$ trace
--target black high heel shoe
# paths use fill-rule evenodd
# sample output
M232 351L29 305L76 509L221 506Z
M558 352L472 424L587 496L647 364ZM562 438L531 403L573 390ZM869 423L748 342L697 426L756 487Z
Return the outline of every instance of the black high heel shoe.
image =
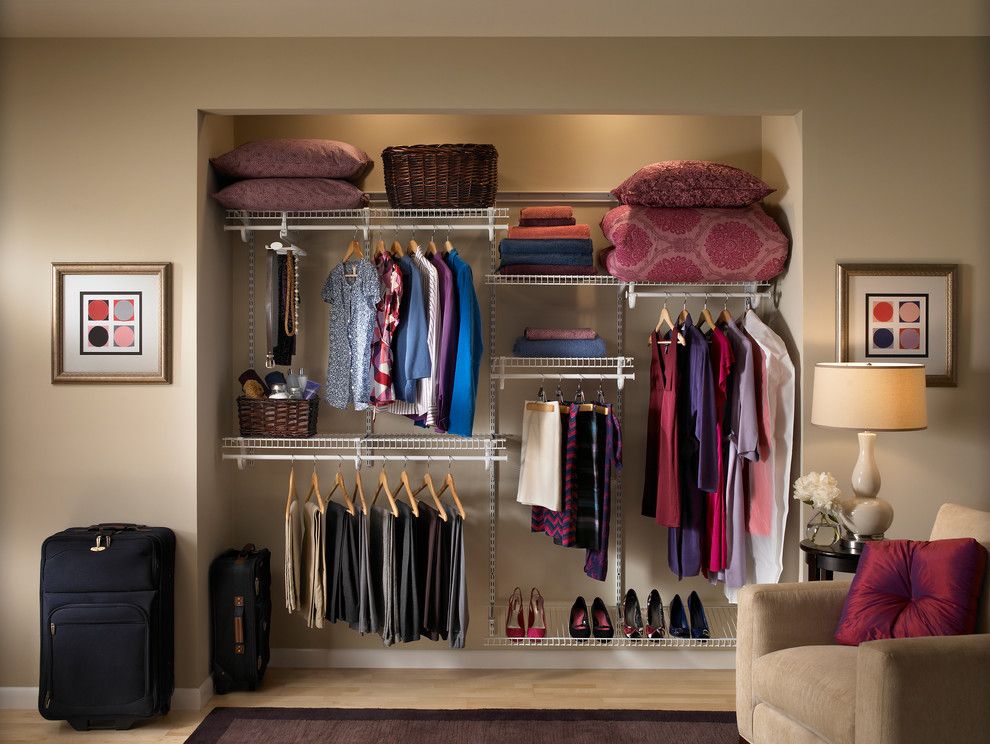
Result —
M688 599L688 608L690 615L691 631L691 637L697 639L706 639L710 638L710 631L707 619L703 605L697 593L692 591Z
M579 596L575 601L571 609L569 619L569 632L572 637L578 639L588 639L591 635L591 627L589 621L589 615L587 605L583 596Z
M610 639L614 637L614 628L609 613L605 604L601 598L596 597L593 602L591 610L592 626L592 630L593 636L597 639Z
M683 638L690 638L690 631L687 618L682 601L678 593L673 599L669 607L670 618L669 619L668 632L670 637Z
M657 589L653 589L648 597L647 608L647 623L645 629L646 637L652 639L660 639L664 637L666 632L666 625L664 615L664 611L661 597Z
M623 610L623 620L624 622L623 631L626 638L635 639L639 639L643 637L643 623L641 609L636 592L630 588L625 595Z

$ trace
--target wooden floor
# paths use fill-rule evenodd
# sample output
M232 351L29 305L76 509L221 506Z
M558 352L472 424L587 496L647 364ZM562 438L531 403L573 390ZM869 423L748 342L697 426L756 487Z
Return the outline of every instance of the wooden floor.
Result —
M670 710L734 710L734 672L730 670L544 670L384 670L270 669L261 691L216 697L201 711L178 711L127 732L75 732L64 723L44 721L36 711L0 711L0 743L57 741L133 743L168 742L175 744L183 741L214 706L354 707L461 708L616 708Z

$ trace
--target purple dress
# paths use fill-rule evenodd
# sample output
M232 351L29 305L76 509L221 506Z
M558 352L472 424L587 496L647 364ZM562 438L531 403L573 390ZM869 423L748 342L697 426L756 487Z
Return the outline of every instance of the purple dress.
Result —
M718 490L718 455L714 390L707 340L688 315L680 329L687 343L687 354L680 354L678 373L680 388L678 395L678 414L681 475L681 527L670 528L668 538L668 565L679 578L700 574L702 561L702 544L706 526L707 492Z

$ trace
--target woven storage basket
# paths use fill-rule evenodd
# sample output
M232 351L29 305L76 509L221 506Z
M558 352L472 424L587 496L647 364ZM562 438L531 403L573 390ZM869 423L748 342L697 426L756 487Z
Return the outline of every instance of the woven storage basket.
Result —
M497 149L491 144L440 144L387 147L382 153L386 191L390 206L394 208L472 208L489 207L495 204L497 189Z
M316 435L319 401L317 397L307 400L283 399L255 399L241 396L237 399L240 433L244 437L312 437Z

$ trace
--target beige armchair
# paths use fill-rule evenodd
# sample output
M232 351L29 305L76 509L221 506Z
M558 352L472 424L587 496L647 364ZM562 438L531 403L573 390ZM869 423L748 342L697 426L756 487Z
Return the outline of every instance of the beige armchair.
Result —
M856 647L835 645L833 635L849 585L848 581L748 586L740 592L736 673L738 727L741 738L753 744L894 744L990 741L990 581L984 581L976 635L872 641ZM945 503L938 513L930 539L973 537L990 550L990 513Z

